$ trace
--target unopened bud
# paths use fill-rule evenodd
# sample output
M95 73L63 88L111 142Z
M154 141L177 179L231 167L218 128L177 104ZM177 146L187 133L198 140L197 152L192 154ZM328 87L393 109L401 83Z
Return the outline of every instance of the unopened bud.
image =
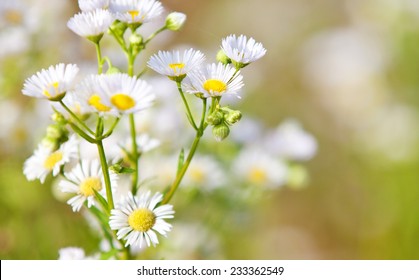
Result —
M166 19L165 25L168 30L177 31L183 26L186 20L186 15L183 13L177 12L173 12L169 14Z
M225 65L230 64L232 61L231 60L225 53L222 49L220 49L217 54L216 56L216 60L220 62Z
M138 54L144 46L142 45L143 41L143 39L141 35L137 33L132 33L130 37L129 38L130 45L132 49L133 53L134 54Z
M206 120L207 122L208 123L212 125L218 125L223 121L224 117L223 113L219 111L216 111L209 115Z
M242 117L242 113L240 111L236 110L231 110L225 115L225 119L229 124L233 124L239 121L240 121L241 117Z
M229 129L228 125L223 122L224 123L219 124L214 126L212 131L213 133L214 138L215 136L216 141L221 141L228 137L229 133L230 133L230 129Z
M117 20L110 26L109 31L110 33L115 35L119 37L123 37L123 36L125 32L128 27L129 26L125 23L118 20Z
M62 114L58 112L54 112L52 115L52 120L56 123L62 125L63 125L67 124L67 120L66 119Z

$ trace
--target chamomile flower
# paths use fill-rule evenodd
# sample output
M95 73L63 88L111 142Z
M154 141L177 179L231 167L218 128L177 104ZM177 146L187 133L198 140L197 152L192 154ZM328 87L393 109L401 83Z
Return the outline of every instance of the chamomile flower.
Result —
M122 73L116 73L118 74L100 75L99 80L99 95L100 99L96 100L90 100L93 106L100 111L111 111L117 114L127 114L137 112L152 106L155 98L155 95L151 93L152 88L146 81L132 77Z
M109 0L78 0L79 7L81 11L86 12L93 11L99 9L104 9L108 8L109 2Z
M98 160L82 160L73 170L65 174L66 179L62 180L59 184L61 191L67 193L73 193L76 195L66 202L71 205L74 212L78 212L86 201L89 208L93 205L95 205L95 191L96 191L103 196L106 197L104 177L100 164ZM110 173L111 184L112 188L116 187L117 177L116 173Z
M94 42L98 42L106 31L108 30L109 26L113 23L114 19L112 14L107 10L98 9L93 11L87 12L83 12L79 13L74 16L68 21L67 26L74 32L80 36L88 39Z
M239 71L237 71L229 65L223 65L222 63L214 64L208 64L208 65L200 71L192 71L188 76L189 79L184 83L185 91L192 94L203 94L204 97L212 97L225 95L229 94L233 95L237 95L239 91L244 85L242 81L243 78Z
M72 96L74 100L79 102L84 111L89 112L96 112L102 114L102 115L106 113L111 111L111 107L109 107L103 104L103 97L99 94L100 90L99 81L103 75L91 75L87 77L81 82L77 85L73 91L69 92L68 95Z
M184 185L190 187L206 188L209 190L211 190L221 186L226 182L226 176L219 162L214 158L210 156L196 155L190 165L185 175Z
M35 149L34 155L25 161L23 170L24 174L30 182L31 180L39 179L41 183L44 183L47 175L52 172L53 177L54 176L58 175L62 166L67 163L72 159L77 158L77 147L78 141L73 134L68 141L62 144L58 150L54 151L47 147L40 145L36 151Z
M109 223L112 230L117 230L117 238L126 240L125 246L132 245L142 247L145 243L149 248L151 245L156 246L159 242L156 232L164 236L171 230L172 226L163 219L172 219L174 216L173 206L167 204L156 207L157 204L162 201L163 195L159 193L154 194L151 198L151 192L149 191L139 196L133 196L130 193L116 209L111 210L110 222Z
M151 0L115 0L110 2L109 10L115 14L117 19L123 22L130 24L140 24L151 21L160 15L163 11L162 5L159 1Z
M148 66L155 71L162 75L168 76L171 80L181 81L190 71L195 69L199 67L205 59L205 56L199 51L192 49L188 49L182 53L178 50L170 52L166 51L160 51L156 54L151 57L148 63Z
M252 62L256 61L262 57L266 54L266 50L261 43L257 42L252 38L247 39L247 37L243 35L236 37L236 35L230 35L223 39L221 47L225 54L235 63L236 67L242 68Z
M65 96L66 92L72 88L74 80L79 70L77 66L73 64L66 65L61 63L55 66L50 66L47 70L43 69L32 76L25 81L24 86L22 93L25 95L34 97L39 98L46 98L52 101L59 101Z
M250 185L269 188L277 188L281 186L287 181L288 169L285 163L284 163L279 159L274 157L262 149L252 147L243 150L236 159L233 164L233 169L238 178Z

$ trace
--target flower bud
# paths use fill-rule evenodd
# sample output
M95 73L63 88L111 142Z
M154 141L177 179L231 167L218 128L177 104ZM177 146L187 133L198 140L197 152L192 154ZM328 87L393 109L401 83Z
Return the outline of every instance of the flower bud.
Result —
M240 111L236 110L231 110L225 115L225 119L229 124L233 124L239 121L240 121L241 117L242 117L242 113Z
M216 60L220 62L225 65L230 64L232 61L231 60L225 53L222 49L220 49L217 54L216 56Z
M212 125L217 125L221 123L224 119L224 117L223 113L219 111L216 111L209 115L206 120L207 122L208 123Z
M118 20L117 20L110 26L109 31L112 35L112 32L114 35L122 38L125 32L128 27L129 26L125 23Z
M222 123L214 126L212 131L213 133L214 138L215 136L216 141L220 142L221 141L228 137L228 136L230 132L228 125L223 122Z
M67 124L67 120L65 118L62 114L58 112L54 112L52 115L52 120L56 123L60 125L64 125Z
M121 70L116 67L112 66L111 67L110 66L106 72L106 74L114 74L121 73Z
M142 45L143 41L143 39L141 35L137 33L132 33L130 37L129 38L130 45L132 49L133 54L135 55L139 53L144 46Z
M173 31L177 31L183 26L185 21L186 21L186 16L184 13L176 12L172 12L167 16L165 24L166 28Z
M61 126L56 124L52 124L54 125L50 125L47 127L46 136L47 138L56 139L60 139L64 133L64 132Z

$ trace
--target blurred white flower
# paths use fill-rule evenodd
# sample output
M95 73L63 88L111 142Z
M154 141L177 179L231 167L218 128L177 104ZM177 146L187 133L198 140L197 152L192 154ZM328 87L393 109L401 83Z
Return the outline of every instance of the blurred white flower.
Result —
M279 159L275 157L270 153L260 148L252 147L247 147L242 150L233 163L233 170L238 179L239 180L253 186L256 186L270 188L277 188L282 186L287 180L288 170L286 164Z
M224 186L226 179L226 175L219 163L216 159L210 156L197 154L194 157L185 175L182 185L188 187L205 188L210 190L219 187Z
M187 16L183 13L177 12L171 12L166 18L166 23L165 21L166 27L166 28L170 30L175 31L179 30L184 24L186 20Z
M67 163L72 159L77 158L77 154L78 150L77 147L78 141L73 134L67 142L63 143L58 150L54 151L41 145L35 150L34 154L30 158L25 161L23 170L24 174L29 181L39 179L41 183L44 183L47 175L52 172L52 176L57 176L62 166Z
M153 20L162 14L163 8L161 2L153 0L112 0L109 6L109 10L115 14L116 18L123 22L129 23L140 24L148 22Z
M94 11L95 10L100 9L104 9L108 8L109 2L109 0L78 0L78 4L81 11L86 12Z
M293 119L285 119L271 134L267 136L265 141L267 149L282 158L288 160L306 161L311 159L317 153L317 141L312 135L305 131L297 120Z
M266 50L261 43L257 42L252 38L247 39L246 35L241 35L237 37L234 35L230 35L222 40L222 49L228 57L236 63L243 64L242 66L246 65L259 59L266 54Z
M84 249L77 247L67 247L59 250L59 256L58 260L84 260L86 257Z

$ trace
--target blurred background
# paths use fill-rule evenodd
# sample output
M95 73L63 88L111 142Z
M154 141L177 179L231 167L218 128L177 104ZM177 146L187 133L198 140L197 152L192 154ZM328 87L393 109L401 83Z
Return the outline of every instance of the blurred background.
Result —
M225 142L215 143L209 136L204 142L201 151L216 149L219 154L238 156L230 151L247 145L268 147L265 136L281 130L281 124L290 120L297 121L311 140L312 146L308 156L297 159L298 177L259 192L231 183L210 192L184 190L184 195L178 194L173 201L177 212L173 230L157 249L146 250L139 258L196 259L419 259L419 83L419 2L415 0L211 0L162 0L166 12L179 11L187 14L188 18L183 30L175 33L164 33L153 42L140 62L159 49L169 50L181 46L192 46L205 52L209 60L213 60L223 38L230 34L244 34L262 42L267 51L266 56L243 70L245 86L242 100L233 102L235 108L243 112L242 127L232 128L243 131ZM66 21L78 11L77 0L18 0L0 2L0 259L57 259L60 247L81 246L90 255L101 241L83 214L73 212L55 193L53 179L42 185L38 182L28 182L22 173L23 162L32 154L50 122L48 102L23 96L21 91L24 80L41 69L61 62L78 64L86 73L95 67L95 52L91 44L73 33L66 27ZM110 39L103 51L122 67L126 62ZM228 174L238 165L232 158L232 165L226 164L221 167Z

